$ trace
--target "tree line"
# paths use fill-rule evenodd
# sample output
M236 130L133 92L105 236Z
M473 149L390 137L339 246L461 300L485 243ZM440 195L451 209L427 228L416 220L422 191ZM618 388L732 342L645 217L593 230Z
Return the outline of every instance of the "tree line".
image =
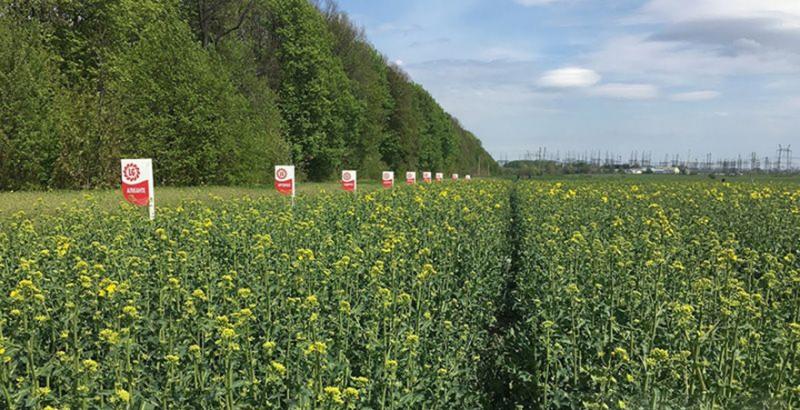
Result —
M256 184L271 181L273 164L294 162L302 176L313 181L332 178L340 168L356 168L364 176L377 178L382 169L406 170L425 169L464 173L497 168L476 137L440 107L430 94L382 56L367 40L363 31L332 3L312 3L307 0L0 0L0 189L71 188L113 185L118 179L120 157L154 157L158 183L178 185L211 184Z

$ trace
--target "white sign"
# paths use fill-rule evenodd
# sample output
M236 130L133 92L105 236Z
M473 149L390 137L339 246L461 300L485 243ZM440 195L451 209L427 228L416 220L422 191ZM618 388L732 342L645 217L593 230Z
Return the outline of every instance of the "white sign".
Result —
M410 185L415 184L416 182L416 172L412 171L408 171L407 173L406 171L406 183Z
M278 192L284 195L288 195L295 196L295 166L284 165L286 166L275 166L275 187Z
M131 203L138 206L149 206L149 216L152 221L155 217L154 190L154 180L151 159L121 159L121 180L123 195L126 200Z
M427 183L430 183L431 181L431 172L423 172L423 181Z
M392 188L394 184L394 172L392 171L384 171L382 174L382 184L384 188Z
M357 190L357 171L353 170L346 170L342 172L342 180L341 178L342 187L345 191L354 192Z

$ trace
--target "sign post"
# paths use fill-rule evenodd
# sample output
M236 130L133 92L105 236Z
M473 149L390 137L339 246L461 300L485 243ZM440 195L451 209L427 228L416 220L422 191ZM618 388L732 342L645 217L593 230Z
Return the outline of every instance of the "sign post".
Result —
M287 165L282 166L275 166L275 172L274 176L275 180L275 187L278 192L283 195L290 195L292 199L292 205L294 205L295 191L295 167Z
M451 179L454 181L458 181L459 177L459 174L455 173L453 175L452 173Z
M435 178L436 178L436 182L442 182L443 180L443 173L436 173Z
M149 206L149 220L155 220L154 183L153 178L152 163L152 159L121 159L121 183L123 195L125 200L137 206Z
M412 185L416 183L416 172L412 171L408 171L407 173L406 171L406 182L408 185Z
M350 192L357 192L357 171L353 170L343 170L342 173L341 183L344 190Z
M384 188L389 189L387 188L392 188L394 184L394 172L392 171L384 171L382 174L382 184Z
M431 172L423 172L423 181L426 183L431 183L432 179L431 178Z

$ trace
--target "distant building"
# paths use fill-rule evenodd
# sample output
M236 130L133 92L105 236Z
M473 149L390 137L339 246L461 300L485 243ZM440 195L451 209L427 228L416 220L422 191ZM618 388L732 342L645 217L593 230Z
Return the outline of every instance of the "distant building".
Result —
M672 175L676 175L681 173L680 169L676 167L652 168L645 168L637 167L635 168L630 168L626 170L627 175L628 174L636 175L649 174Z
M681 173L680 169L676 167L667 167L663 168L653 168L651 169L652 173L657 174L667 175L668 174L674 174L676 175Z

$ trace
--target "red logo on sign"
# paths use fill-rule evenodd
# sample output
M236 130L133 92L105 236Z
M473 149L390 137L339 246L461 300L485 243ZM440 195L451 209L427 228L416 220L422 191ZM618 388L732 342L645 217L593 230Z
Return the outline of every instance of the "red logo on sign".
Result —
M138 166L134 163L128 163L124 168L123 173L123 177L128 181L132 182L138 180L141 174Z
M343 172L342 177L342 188L346 191L355 191L356 185L353 174L350 172Z
M285 168L279 168L276 172L276 178L280 180L282 180L286 178L288 174Z
M136 184L122 184L122 190L124 198L131 203L138 206L147 206L149 203L149 185L148 181L143 181Z

